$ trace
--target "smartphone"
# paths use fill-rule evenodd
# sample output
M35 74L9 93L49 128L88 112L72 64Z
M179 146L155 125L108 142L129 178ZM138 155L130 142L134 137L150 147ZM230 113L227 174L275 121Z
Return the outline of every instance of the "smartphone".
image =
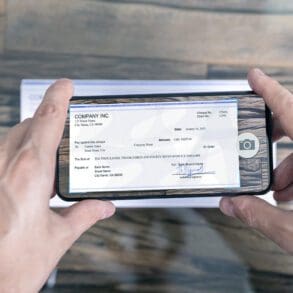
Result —
M92 198L97 199L128 199L212 196L258 195L266 193L270 189L272 178L271 114L261 97L252 92L224 93L159 94L86 97L73 97L70 102L64 131L57 157L57 173L56 180L57 192L62 199L72 201Z

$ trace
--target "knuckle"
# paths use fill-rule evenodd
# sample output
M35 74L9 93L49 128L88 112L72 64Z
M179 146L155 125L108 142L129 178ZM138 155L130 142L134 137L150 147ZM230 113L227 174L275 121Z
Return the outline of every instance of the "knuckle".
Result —
M55 104L52 102L44 102L40 107L36 113L36 116L42 118L42 117L53 116L59 116L61 112L60 107L59 107Z
M254 205L251 205L250 201L245 198L243 198L241 202L237 205L237 210L238 208L240 218L249 226L253 228L256 228L257 226L257 220L253 206Z

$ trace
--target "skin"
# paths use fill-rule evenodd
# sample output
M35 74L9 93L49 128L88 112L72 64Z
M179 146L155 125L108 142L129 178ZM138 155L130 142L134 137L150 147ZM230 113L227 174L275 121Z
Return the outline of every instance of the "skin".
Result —
M223 198L220 202L220 208L223 213L228 216L233 217L238 219L250 227L257 230L272 240L289 253L293 255L293 212L282 210L269 204L260 198L249 196L241 196L232 198ZM248 80L251 87L256 93L263 97L266 103L273 113L273 140L275 141L284 136L289 137L292 141L293 137L293 97L292 93L258 69L252 69L248 74ZM274 170L274 182L272 188L274 192L274 197L276 201L281 202L293 200L293 152Z
M73 93L73 87L71 81L64 79L58 81L48 89L42 103L37 110L34 117L14 126L0 142L0 258L1 262L0 269L0 292L38 292L63 255L80 235L98 221L114 215L115 209L112 203L94 200L86 200L76 204L57 213L49 208L50 197L55 194L54 185L55 175L56 153L63 131L69 100Z

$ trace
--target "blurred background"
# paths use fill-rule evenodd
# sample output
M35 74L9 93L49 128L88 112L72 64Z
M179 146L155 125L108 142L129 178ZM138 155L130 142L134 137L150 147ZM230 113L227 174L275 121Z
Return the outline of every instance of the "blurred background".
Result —
M46 0L39 1L27 0L0 0L0 135L5 134L10 127L19 121L19 88L21 79L35 78L116 79L245 79L249 67L258 66L290 89L293 89L293 2L288 0L222 0L218 1L208 0ZM136 210L124 209L118 211L114 218L98 224L82 236L60 262L56 287L46 288L47 292L293 292L293 258L281 250L257 232L248 229L237 221L225 217L216 209L144 209ZM291 152L292 143L284 138L278 145L278 162Z

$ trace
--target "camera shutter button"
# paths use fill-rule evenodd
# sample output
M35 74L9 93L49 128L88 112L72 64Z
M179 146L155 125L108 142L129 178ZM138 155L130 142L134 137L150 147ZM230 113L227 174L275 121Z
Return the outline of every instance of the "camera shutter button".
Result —
M259 140L254 134L250 133L243 133L238 136L238 143L237 141L238 151L239 155L244 158L251 158L255 156L258 153L259 149Z

